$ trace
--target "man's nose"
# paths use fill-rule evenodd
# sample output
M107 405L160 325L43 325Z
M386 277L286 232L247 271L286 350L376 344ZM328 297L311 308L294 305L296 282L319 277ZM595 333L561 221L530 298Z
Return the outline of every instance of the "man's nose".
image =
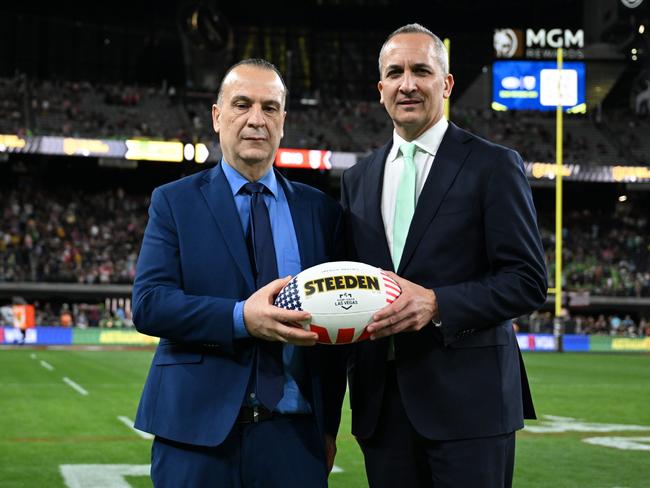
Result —
M410 71L405 71L402 77L401 83L399 88L401 92L406 94L411 93L417 89L416 79Z
M265 125L265 121L262 108L261 106L253 105L251 108L250 114L247 122L249 126L260 127Z

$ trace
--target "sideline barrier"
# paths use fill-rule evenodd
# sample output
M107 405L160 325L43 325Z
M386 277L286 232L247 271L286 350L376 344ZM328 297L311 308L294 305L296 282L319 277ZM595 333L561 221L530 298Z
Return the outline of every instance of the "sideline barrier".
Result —
M20 329L9 327L0 327L0 344L59 345L123 345L142 346L158 344L159 338L145 335L134 329L119 329L91 328L85 329L45 326L41 326L27 329L24 334ZM563 349L567 352L650 352L650 337L642 338L631 338L594 335L563 335ZM557 351L557 339L551 334L531 334L517 333L517 340L521 351L541 351L550 352Z
M555 337L551 334L517 334L517 339L519 346L522 351L556 351L557 347Z
M650 352L650 337L642 338L637 338L615 337L596 335L570 335L563 335L563 350L567 352ZM524 334L520 333L516 335L518 343L522 351L557 351L557 339L551 334Z
M96 328L84 329L44 326L27 329L25 332L12 327L0 327L0 344L58 345L154 345L158 343L158 338L145 335L140 333L134 329L112 329Z

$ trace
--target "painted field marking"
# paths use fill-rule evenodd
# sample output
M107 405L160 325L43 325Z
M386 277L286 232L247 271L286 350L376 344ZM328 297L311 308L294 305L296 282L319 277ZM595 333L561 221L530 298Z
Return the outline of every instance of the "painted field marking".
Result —
M67 488L131 488L131 485L125 480L124 476L149 476L150 470L150 465L132 465L124 464L120 465L100 464L80 464L78 465L61 465L59 468Z
M89 394L89 392L79 385L67 377L63 377L63 381L71 387L80 394L85 396Z
M125 480L125 476L150 476L150 465L133 465L123 464L119 465L101 464L79 464L77 465L60 465L59 468L67 488L131 488L131 485ZM335 466L332 472L343 472L341 468Z
M340 473L344 471L343 469L336 465L334 465L331 471L331 473Z
M650 437L624 437L593 437L582 439L582 441L589 444L613 448L623 450L650 451Z
M576 418L548 415L544 415L542 420L538 421L535 425L526 426L523 430L537 434L550 434L568 432L602 433L640 431L650 431L650 426L627 424L616 424L593 422L587 422ZM587 444L625 450L650 451L650 437L603 436L585 438L580 439Z
M31 353L30 356L31 359L36 359L36 355L35 353Z
M40 360L40 362L41 366L50 371L54 370L54 367L50 364L47 362L43 360Z
M131 419L125 416L118 416L117 419L138 435L142 438L149 440L154 438L154 436L148 433L135 428L134 423Z
M528 432L541 434L550 433L575 432L609 432L632 431L650 431L650 426L637 425L631 424L615 424L592 422L586 422L582 420L569 417L565 417L549 415L544 415L542 420L538 421L535 425L528 425L523 429Z

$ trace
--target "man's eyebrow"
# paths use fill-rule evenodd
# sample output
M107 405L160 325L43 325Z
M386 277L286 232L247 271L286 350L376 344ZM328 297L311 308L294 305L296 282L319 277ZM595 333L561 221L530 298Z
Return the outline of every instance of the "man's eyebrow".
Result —
M273 99L269 99L267 100L263 100L262 103L264 105L272 105L278 107L282 106L280 105L282 104L278 101Z
M393 64L386 66L384 71L388 71L397 70L403 69L403 66L398 64Z
M242 101L251 104L255 102L250 98L245 95L235 95L232 99L232 103L234 103ZM282 105L279 101L272 99L268 99L266 100L262 100L262 105L273 105L279 107Z
M248 97L244 95L236 95L232 97L232 102L244 101L245 102L252 103L252 100Z
M416 63L412 65L410 65L411 69L428 69L432 70L434 68L428 63ZM384 71L387 72L395 70L399 71L404 69L403 65L399 64L392 64L387 66L386 66Z

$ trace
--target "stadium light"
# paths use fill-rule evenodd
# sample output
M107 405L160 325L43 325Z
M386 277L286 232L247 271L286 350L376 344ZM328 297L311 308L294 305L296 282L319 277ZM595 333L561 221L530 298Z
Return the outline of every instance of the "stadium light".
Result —
M627 196L625 195L621 195L618 197L618 201L622 203L623 202L627 201Z
M632 48L631 50L631 54L637 54L637 50L636 48Z
M190 161L194 159L195 155L195 150L194 145L190 144L192 143L186 143L183 150L185 160L186 160Z
M638 33L640 34L644 34L645 30L645 28L644 24L641 24L638 29Z
M195 146L195 162L201 164L205 163L209 156L209 150L207 146L205 144L201 143L197 143Z

